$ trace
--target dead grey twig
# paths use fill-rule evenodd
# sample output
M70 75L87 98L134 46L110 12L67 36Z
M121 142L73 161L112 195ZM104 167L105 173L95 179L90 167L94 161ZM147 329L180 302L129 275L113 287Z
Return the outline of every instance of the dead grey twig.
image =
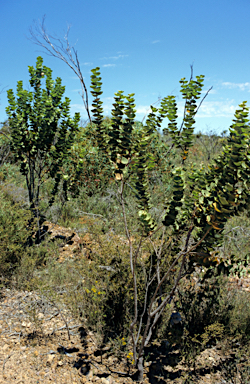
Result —
M45 27L45 14L41 24L39 20L39 25L36 24L34 32L31 26L30 31L31 38L27 38L34 43L46 49L49 55L58 58L64 62L72 69L79 79L81 84L82 92L82 99L89 119L90 123L92 122L89 110L88 99L88 94L86 85L81 70L77 52L74 47L69 44L68 36L70 29L70 25L68 28L66 33L64 37L65 42L48 34ZM55 43L51 41L57 41Z
M3 363L2 372L3 374L4 372L5 365L8 359L13 355L14 355L15 351L14 353L9 354L6 358Z

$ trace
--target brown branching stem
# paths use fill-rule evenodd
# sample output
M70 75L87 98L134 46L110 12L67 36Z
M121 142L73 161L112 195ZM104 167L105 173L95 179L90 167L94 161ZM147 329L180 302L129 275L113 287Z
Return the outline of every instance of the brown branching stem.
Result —
M123 215L126 235L129 241L130 255L130 265L133 278L134 294L134 317L130 326L130 330L132 338L133 347L134 365L139 367L142 363L144 350L151 338L153 328L161 315L162 312L172 296L173 296L181 278L187 255L196 249L209 233L212 227L209 228L201 239L195 245L188 249L188 246L194 226L191 225L187 234L184 250L179 253L168 270L160 280L160 267L159 263L162 250L164 234L163 234L159 249L157 249L152 241L151 236L149 236L150 243L152 245L157 257L157 266L156 277L158 283L148 308L147 307L148 288L151 283L149 279L146 284L143 311L140 317L139 325L135 336L134 328L138 320L138 310L137 287L137 283L135 269L137 257L141 248L142 238L141 239L134 256L133 253L133 248L131 239L128 228L123 195L124 184L122 180L120 192ZM177 277L170 293L162 301L158 301L158 307L152 311L153 307L158 295L158 291L160 294L162 285L174 267L182 257L182 260ZM147 322L140 346L139 351L137 356L137 347L139 340L142 324L142 319L145 313L147 309L148 315ZM161 293L160 298L161 300Z
M173 295L179 282L181 278L181 274L184 266L187 255L191 252L198 247L208 234L212 227L208 229L200 241L188 250L188 245L190 238L192 232L194 228L192 225L189 229L186 240L184 251L180 252L168 270L159 283L151 300L148 311L148 317L146 326L143 337L141 343L138 355L139 358L143 356L144 349L147 345L150 340L152 333L153 328L156 323L169 300ZM151 310L156 299L158 291L169 274L178 261L182 257L183 257L179 272L171 291L168 295L162 302L155 310L151 312ZM153 320L151 324L152 317Z
M142 366L144 349L147 345L151 338L153 328L161 315L162 312L172 296L173 296L176 289L182 276L182 272L185 264L186 258L188 254L196 249L209 233L212 227L209 228L201 239L193 246L188 249L188 246L194 226L192 224L190 227L187 234L184 249L178 254L166 273L160 279L160 263L165 231L163 231L160 247L157 249L152 240L152 232L148 237L157 257L156 275L150 282L150 275L146 283L143 309L136 333L134 329L138 321L138 303L137 290L136 267L136 261L142 245L143 238L141 238L134 254L132 240L130 235L126 216L124 196L123 193L126 182L122 179L118 193L120 197L126 236L128 240L129 246L130 267L133 279L134 299L134 313L132 321L130 325L130 330L133 346L134 365L140 370ZM178 274L170 293L162 301L162 295L161 293L162 285L173 269L174 267L182 257L182 259ZM150 285L156 276L157 282L157 287L147 309L148 290ZM137 348L140 336L143 316L144 316L147 310L148 313L146 325L140 345L138 355L137 354ZM158 305L157 308L153 310L153 308L158 296L159 291Z

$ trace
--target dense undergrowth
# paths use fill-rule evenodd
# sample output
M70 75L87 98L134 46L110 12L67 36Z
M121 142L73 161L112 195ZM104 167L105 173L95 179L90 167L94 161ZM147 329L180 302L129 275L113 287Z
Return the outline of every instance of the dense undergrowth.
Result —
M101 159L101 164L90 158L85 159L87 165L90 160L91 166L84 176L85 180L82 184L77 195L70 194L70 200L66 201L62 188L50 208L48 202L54 184L49 178L41 190L40 208L42 214L47 220L65 227L70 227L82 237L87 233L91 236L91 251L87 258L84 248L71 259L61 263L57 261L61 243L49 242L46 235L40 244L30 243L35 225L31 223L24 177L19 173L17 165L10 156L9 161L5 161L0 170L0 248L1 286L14 287L18 289L34 290L59 303L66 304L73 316L81 321L85 328L95 332L100 344L111 342L114 354L118 356L127 356L131 350L131 341L129 335L129 323L133 310L133 299L132 278L129 262L128 251L121 214L119 197L116 192L116 182L102 173L105 161ZM195 357L210 345L221 345L221 348L231 348L238 345L234 363L228 366L223 367L224 377L231 380L239 374L237 365L241 360L246 362L242 370L242 377L249 379L247 363L249 357L250 319L250 308L249 293L229 288L228 277L215 268L199 268L182 280L172 302L168 304L154 330L154 340L168 340L169 349L178 347L185 362L191 368L195 367ZM249 237L250 225L248 212L244 212L239 216L235 216L228 221L225 228L223 246L215 250L219 258L233 262L234 258L238 260L231 273L243 275L249 252ZM219 153L227 137L209 133L197 135L190 156L189 162L205 167L211 159ZM172 189L168 177L168 170L163 174L161 166L161 150L157 154L159 159L158 168L153 169L150 176L152 193L155 210L151 211L155 220L160 220L166 194ZM128 187L125 197L128 214L128 225L134 233L134 242L139 240L139 230L136 218L136 201L132 191ZM146 275L144 270L146 263L140 263L138 259L138 293L139 311L142 311ZM146 241L140 254L141 260L151 260L155 255L150 243ZM172 286L174 277L170 275L162 287L163 295ZM171 322L171 315L178 312L183 320L176 325ZM165 254L163 270L168 268L171 261ZM157 139L164 143L170 138L159 134ZM154 236L156 242L161 243L162 232ZM152 151L160 148L159 143ZM209 156L204 152L204 145ZM239 265L240 258L243 266Z

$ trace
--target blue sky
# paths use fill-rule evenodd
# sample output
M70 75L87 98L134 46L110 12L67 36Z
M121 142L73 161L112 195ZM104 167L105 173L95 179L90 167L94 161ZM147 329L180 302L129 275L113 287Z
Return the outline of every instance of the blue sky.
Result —
M44 59L44 64L53 70L53 79L59 76L66 87L65 95L71 99L71 108L72 114L78 110L84 120L86 115L81 97L79 79L67 65L58 59L45 54L44 50L31 42L29 30L46 15L45 24L48 33L62 40L70 24L69 41L77 50L83 76L89 91L91 69L100 66L103 83L103 93L104 111L106 115L110 115L114 93L122 89L125 94L135 93L138 120L142 120L150 105L160 97L176 94L179 111L179 117L183 115L183 103L180 92L179 80L183 77L190 78L190 65L193 64L194 76L205 74L204 92L213 86L198 113L196 120L196 130L205 132L211 130L218 132L229 128L236 108L242 101L247 100L249 106L250 86L250 49L249 45L250 29L250 0L243 0L104 0L0 0L1 28L0 90L4 89L0 96L0 122L7 119L5 109L8 104L6 90L10 88L16 90L17 81L23 80L24 88L29 88L29 80L28 65L35 66L37 56L41 55ZM168 123L164 121L163 128Z

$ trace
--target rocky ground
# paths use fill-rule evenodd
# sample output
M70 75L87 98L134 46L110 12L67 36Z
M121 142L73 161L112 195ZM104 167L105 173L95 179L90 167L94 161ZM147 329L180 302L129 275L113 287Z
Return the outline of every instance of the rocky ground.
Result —
M67 309L41 295L32 292L1 288L0 293L0 383L17 383L21 384L54 383L62 384L93 383L113 384L118 383L133 383L131 376L133 372L130 361L127 357L117 355L110 344L100 345L94 334L85 330L82 324L73 319ZM238 345L233 349L227 350L221 344L214 347L208 348L196 359L196 371L182 363L178 349L170 348L167 340L151 345L146 352L144 383L205 383L216 384L236 383L245 384L250 383L250 366L248 376L241 378L241 364L247 366L243 356L238 365L238 382L233 382L226 378L224 367L234 360ZM52 237L64 238L67 242L61 249L59 262L72 255L73 250L78 248L80 241L79 236L71 231L64 228L47 223L48 229ZM250 278L245 279L232 279L230 290L233 286L250 292ZM87 252L89 246L87 237L83 242Z
M128 359L116 357L109 344L100 348L92 332L86 333L83 327L71 318L66 309L61 308L32 292L21 292L2 288L0 300L0 383L23 383L27 384L48 383L68 384L81 383L97 383L109 384L133 382L129 374L133 373L129 366ZM178 350L169 350L168 342L164 341L160 344L154 344L147 352L149 357L145 364L144 383L185 383L184 377L191 370L181 362ZM197 359L196 366L196 375L188 382L203 383L229 383L222 376L222 364L234 358L234 351L225 351L218 346L206 349ZM239 383L250 383L250 375L248 381L239 381Z

